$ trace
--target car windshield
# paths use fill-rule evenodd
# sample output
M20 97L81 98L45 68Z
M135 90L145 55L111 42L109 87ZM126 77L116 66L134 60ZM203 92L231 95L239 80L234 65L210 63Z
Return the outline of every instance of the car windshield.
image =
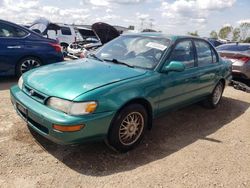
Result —
M216 48L218 51L241 51L241 52L250 50L250 45L222 45Z
M124 35L126 36L121 36L113 40L105 45L97 51L96 56L100 59L105 60L111 62L121 62L126 64L132 67L135 67L147 69L153 69L159 62L164 52L170 45L170 40L166 38L140 36Z

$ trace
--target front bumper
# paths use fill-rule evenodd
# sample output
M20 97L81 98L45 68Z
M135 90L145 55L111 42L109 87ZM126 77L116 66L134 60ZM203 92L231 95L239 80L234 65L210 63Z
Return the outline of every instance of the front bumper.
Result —
M80 143L91 140L95 140L104 139L108 132L109 126L114 115L114 112L107 112L88 115L82 116L71 116L58 111L54 110L39 102L33 99L21 90L20 90L18 86L13 86L10 91L12 104L13 104L18 114L27 122L28 126L32 128L36 132L50 140L57 143L62 144L75 144ZM60 132L53 129L52 126L54 124L66 126L83 124L86 126L79 131L75 132ZM17 104L25 108L26 112L25 114L17 108Z

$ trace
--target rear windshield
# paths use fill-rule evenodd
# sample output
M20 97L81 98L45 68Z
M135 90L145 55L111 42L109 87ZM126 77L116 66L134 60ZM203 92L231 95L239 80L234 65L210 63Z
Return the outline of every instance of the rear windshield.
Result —
M250 50L250 45L223 45L216 48L216 49L220 51L246 51Z

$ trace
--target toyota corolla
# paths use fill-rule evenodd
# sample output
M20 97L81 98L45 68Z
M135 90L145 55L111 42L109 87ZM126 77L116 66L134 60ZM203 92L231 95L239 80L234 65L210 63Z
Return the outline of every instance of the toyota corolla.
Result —
M123 35L109 42L93 54L89 54L87 58L76 61L53 64L32 70L24 74L19 80L18 85L11 88L11 100L18 113L34 131L57 143L64 144L74 144L92 140L104 140L115 149L123 152L132 149L141 141L146 130L152 127L152 120L164 112L202 101L210 108L215 108L220 102L224 88L231 77L231 65L220 58L213 46L204 39L184 36L170 36L159 33L145 33L143 34L135 34Z

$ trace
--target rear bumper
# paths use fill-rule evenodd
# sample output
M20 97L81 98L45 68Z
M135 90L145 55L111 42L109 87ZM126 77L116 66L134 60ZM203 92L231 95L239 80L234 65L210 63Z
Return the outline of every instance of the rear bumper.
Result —
M50 140L57 143L62 144L73 144L80 143L91 140L95 140L104 139L108 132L109 126L114 115L114 112L107 112L101 113L82 116L71 116L54 110L50 108L45 105L38 102L30 97L21 90L16 86L13 86L10 91L11 97L11 101L18 114L27 122L28 126L32 128L36 132ZM83 124L85 127L79 131L75 132L60 132L53 129L52 126L54 124L66 126ZM17 103L24 107L27 111L26 115L21 111L17 109Z
M232 69L232 73L234 77L244 78L246 79L250 79L250 62L244 64L243 63L241 64L233 64Z

